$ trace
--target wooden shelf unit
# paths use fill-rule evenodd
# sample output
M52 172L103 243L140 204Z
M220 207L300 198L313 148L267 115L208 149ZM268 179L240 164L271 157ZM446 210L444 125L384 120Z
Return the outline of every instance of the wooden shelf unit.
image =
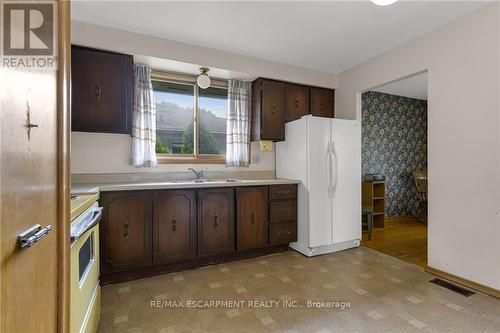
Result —
M385 228L385 181L362 181L362 205L365 206L371 207L373 214L373 224L374 228Z

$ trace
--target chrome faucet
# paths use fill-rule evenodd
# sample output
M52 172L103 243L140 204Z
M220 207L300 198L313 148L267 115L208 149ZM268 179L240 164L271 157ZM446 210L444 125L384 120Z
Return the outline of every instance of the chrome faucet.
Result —
M198 171L198 170L195 169L190 167L189 169L188 167L188 170L193 172L194 173L198 180L202 180L203 178L204 170L205 170L207 169L202 169Z

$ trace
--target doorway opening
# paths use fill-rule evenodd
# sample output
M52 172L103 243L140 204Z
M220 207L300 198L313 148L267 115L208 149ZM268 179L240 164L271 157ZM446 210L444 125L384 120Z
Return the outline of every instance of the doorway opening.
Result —
M362 179L363 245L386 254L423 267L427 266L427 132L428 125L427 116L427 71L379 86L361 94L362 149Z

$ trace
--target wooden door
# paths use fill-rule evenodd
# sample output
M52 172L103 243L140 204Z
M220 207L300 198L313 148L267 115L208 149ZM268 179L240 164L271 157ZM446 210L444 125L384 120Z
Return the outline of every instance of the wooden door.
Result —
M268 242L268 186L261 186L259 187L249 187L237 188L236 195L237 247L238 251L258 248L267 246Z
M196 219L195 215L196 209L195 194L194 190L174 190L170 191L154 192L154 215L153 238L153 261L156 263L166 263L190 259L196 257Z
M299 85L291 84L285 84L285 121L292 121L300 118L305 115L309 114L309 87Z
M133 61L132 56L128 55L98 50L76 46L72 46L72 88L73 92L72 115L72 131L104 132L115 133L129 133L131 122L132 88L132 67Z
M101 271L104 273L129 269L146 265L152 263L151 252L151 230L152 218L151 193L146 191L125 191L121 192L106 192L101 194L101 204L103 207L103 216L100 224L101 252Z
M285 84L281 82L269 80L262 80L261 113L261 139L264 140L283 141L285 137L284 110L284 90Z
M67 129L68 109L64 102L68 86L67 65L69 42L69 7L66 3L56 4L59 24L54 29L59 47L58 58L59 70L43 70L0 67L0 156L1 160L0 183L0 332L51 332L62 331L68 328L68 272L67 268L69 255L69 183L66 175L69 156L65 155L69 136ZM52 230L31 247L19 249L17 237L20 233L37 224L52 226ZM32 127L28 135L28 111Z
M334 117L334 90L318 88L311 88L310 96L311 100L311 109L310 111L313 116L332 118Z
M198 203L197 207L198 213L198 257L227 253L234 252L235 248L234 236L235 234L234 211L234 188L224 188L222 189L204 189L198 191Z

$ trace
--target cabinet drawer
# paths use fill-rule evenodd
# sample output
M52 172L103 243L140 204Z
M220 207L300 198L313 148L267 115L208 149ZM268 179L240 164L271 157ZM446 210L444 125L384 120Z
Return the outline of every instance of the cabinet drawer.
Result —
M270 233L269 231L270 239L270 245L274 245L287 244L291 242L295 242L297 239L297 222L282 222L270 224Z
M276 201L270 203L270 222L272 223L288 221L296 221L297 217L297 204L296 200L289 200L285 201Z
M269 192L270 196L270 200L292 199L298 198L297 197L297 185L295 184L288 184L286 185L274 185L270 186Z

